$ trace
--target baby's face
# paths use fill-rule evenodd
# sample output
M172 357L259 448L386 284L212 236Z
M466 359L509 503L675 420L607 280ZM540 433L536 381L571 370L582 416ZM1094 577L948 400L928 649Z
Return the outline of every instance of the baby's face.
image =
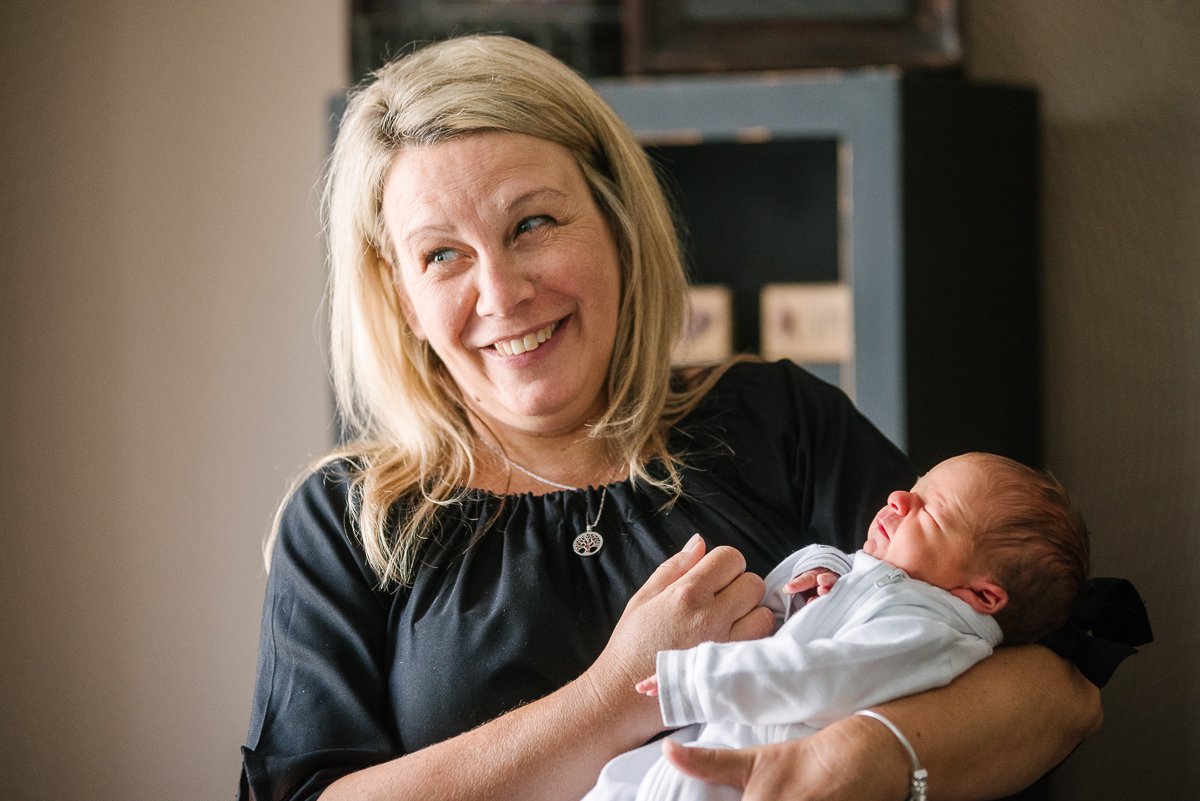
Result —
M887 505L878 512L871 524L863 551L905 570L910 576L946 589L964 586L970 578L973 527L969 524L979 515L974 505L983 502L984 495L980 471L967 459L958 457L939 464L919 479L911 491L896 491L889 496Z

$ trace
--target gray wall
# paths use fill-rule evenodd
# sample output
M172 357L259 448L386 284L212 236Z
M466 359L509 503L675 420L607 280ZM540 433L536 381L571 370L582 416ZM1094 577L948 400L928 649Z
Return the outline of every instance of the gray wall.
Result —
M275 506L293 472L331 440L318 315L324 268L313 192L328 143L327 99L345 83L345 3L75 1L62 3L5 2L0 12L0 455L0 799L204 799L232 798L248 715L264 575L259 551Z
M107 0L49 5L23 1L0 6L0 377L0 698L0 799L211 799L231 796L251 688L263 575L257 547L293 471L330 440L317 310L323 273L313 191L326 145L325 100L341 86L345 62L345 2L160 4ZM1095 532L1096 572L1132 576L1149 602L1160 641L1126 665L1106 692L1107 725L1058 773L1057 799L1190 798L1200 795L1196 764L1200 682L1196 675L1200 601L1191 590L1200 524L1200 166L1200 7L1189 1L1009 0L966 5L971 74L1034 83L1044 95L1048 437L1050 464L1079 495Z
M1194 591L1200 559L1200 4L1187 0L1124 3L1117 0L977 0L966 7L970 74L1032 83L1042 90L1044 129L1045 376L1049 465L1078 496L1093 533L1095 573L1134 578L1150 609L1158 641L1127 662L1105 692L1106 725L1100 734L1083 745L1056 776L1055 799L1180 799L1200 797L1200 741L1200 595Z

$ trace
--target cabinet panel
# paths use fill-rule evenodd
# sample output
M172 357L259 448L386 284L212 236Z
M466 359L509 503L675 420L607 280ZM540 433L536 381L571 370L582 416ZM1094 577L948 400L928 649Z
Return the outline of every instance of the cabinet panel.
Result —
M596 81L598 90L634 130L662 167L684 217L694 280L729 284L733 288L738 350L758 349L758 290L775 282L840 281L851 287L853 302L853 356L838 369L817 368L821 376L841 384L864 412L923 469L949 454L974 449L1000 452L1029 463L1040 464L1040 415L1038 343L1037 95L1024 88L976 84L955 78L918 77L887 70L856 73L787 74Z
M834 139L792 138L760 142L706 141L694 144L652 146L647 149L663 174L665 186L679 214L689 273L692 283L716 283L731 286L734 296L735 348L740 351L757 351L760 346L759 292L762 284L800 281L831 282L839 280L837 143Z

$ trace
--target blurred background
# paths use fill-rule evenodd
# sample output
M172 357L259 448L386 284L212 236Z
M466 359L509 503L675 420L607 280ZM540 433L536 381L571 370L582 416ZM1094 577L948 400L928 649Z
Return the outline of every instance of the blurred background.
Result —
M335 433L322 344L323 258L316 191L331 132L333 101L370 65L387 18L349 2L168 4L114 0L49 4L8 0L0 9L0 368L0 754L0 799L208 799L233 797L250 705L264 577L260 547L278 501L297 470L330 446ZM1036 87L1041 110L1041 390L1043 460L1081 501L1093 532L1095 573L1132 578L1150 608L1157 641L1126 663L1104 692L1107 724L1051 777L1051 799L1193 798L1199 796L1200 596L1188 590L1200 564L1200 5L1188 0L964 1L958 7L962 47L954 69L969 78ZM548 11L523 22L526 37L590 58L595 75L620 72L612 8L570 22L567 3L547 2ZM561 38L583 23L594 38Z

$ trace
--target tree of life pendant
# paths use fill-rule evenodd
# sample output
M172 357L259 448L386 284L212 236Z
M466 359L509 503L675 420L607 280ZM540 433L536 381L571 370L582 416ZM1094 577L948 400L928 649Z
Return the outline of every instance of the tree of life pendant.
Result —
M574 552L580 556L590 556L595 554L601 550L604 541L602 535L593 530L589 527L574 538L572 545Z
M603 546L603 537L593 529L598 524L603 512L608 487L604 487L601 492L598 510L594 521L588 523L585 511L585 530L576 536L572 543L573 551L579 556L590 556L596 554Z

